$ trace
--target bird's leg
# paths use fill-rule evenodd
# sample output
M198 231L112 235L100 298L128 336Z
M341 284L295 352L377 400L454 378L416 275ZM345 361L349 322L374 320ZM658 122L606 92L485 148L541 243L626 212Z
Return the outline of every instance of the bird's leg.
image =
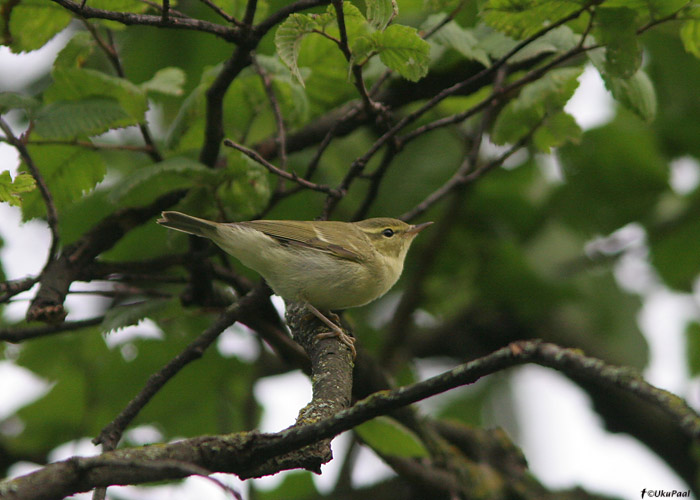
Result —
M333 331L318 334L316 337L322 339L332 337L338 337L340 341L349 347L352 353L354 359L356 356L356 350L354 346L355 338L348 335L338 326L316 308L309 303L306 303L306 306L310 312L331 329Z

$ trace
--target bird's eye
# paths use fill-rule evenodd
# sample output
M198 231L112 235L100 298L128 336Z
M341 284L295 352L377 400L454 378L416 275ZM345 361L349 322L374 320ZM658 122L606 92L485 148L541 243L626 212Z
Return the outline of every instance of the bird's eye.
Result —
M392 237L394 235L394 231L392 229L388 228L382 231L382 235L388 238Z

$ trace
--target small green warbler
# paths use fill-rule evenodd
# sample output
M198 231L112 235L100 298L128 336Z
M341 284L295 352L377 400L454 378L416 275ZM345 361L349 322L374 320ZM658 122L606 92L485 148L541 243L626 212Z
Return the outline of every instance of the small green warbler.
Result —
M407 252L415 236L433 222L413 225L391 218L374 218L352 223L332 221L288 221L260 220L231 223L219 223L198 218L174 211L165 211L157 222L169 228L210 239L246 266L261 274L276 294L288 301L304 303L309 310L333 331L321 336L337 336L354 351L354 339L346 334L321 312L362 306L384 295L400 277Z

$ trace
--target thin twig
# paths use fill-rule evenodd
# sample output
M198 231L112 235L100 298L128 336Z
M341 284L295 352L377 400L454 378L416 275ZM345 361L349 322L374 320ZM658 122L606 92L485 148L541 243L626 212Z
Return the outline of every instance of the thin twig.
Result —
M380 186L389 167L393 161L400 148L397 145L397 141L392 141L388 146L383 157L380 166L370 175L370 186L360 207L355 213L351 219L355 221L364 219L367 215L371 206L378 196Z
M110 62L116 73L121 78L125 78L125 73L117 50L111 35L111 31L107 30L108 41L105 41L99 34L96 28L87 20L83 19L83 23L86 27L105 54ZM151 158L155 162L161 162L163 159L156 146L149 129L146 123L139 123L138 126L145 144L145 151ZM163 0L163 8L164 23L167 12L166 6L168 0Z
M546 27L519 43L512 49L492 65L467 79L457 83L441 91L416 110L403 118L376 140L366 153L354 160L345 178L341 184L341 190L347 191L351 182L362 172L369 161L388 141L397 135L400 130L412 123L429 110L433 108L443 100L455 94L479 80L493 74L512 57L532 42L554 29L576 18L600 0L594 0L571 14ZM473 108L464 113L463 120L484 109L495 96L492 95ZM328 213L332 210L339 200L328 199L323 213ZM513 84L505 88L502 93L517 88L529 82L529 79L521 79L518 85ZM580 51L574 50L566 53L564 58L557 58L555 65L581 52ZM451 121L448 123L455 123L459 121Z
M361 66L353 62L351 48L350 50L343 9L343 0L332 0L331 2L336 12L336 17L339 31L340 39L338 44L345 58L351 65L351 72L353 76L353 82L361 97L365 109L369 116L374 116L383 111L380 106L371 99L365 84Z
M126 25L139 25L198 31L212 34L225 40L236 43L242 41L241 30L237 27L223 26L212 22L191 18L169 18L168 22L164 22L161 15L138 14L136 13L112 11L89 7L84 2L79 4L71 0L51 0L82 18L87 19L94 18L111 20Z
M406 212L399 217L402 220L410 221L421 215L432 206L454 190L455 188L472 183L488 172L500 166L512 155L528 143L540 124L539 123L529 131L529 132L496 158L470 173L465 169L461 168L444 184L429 195L421 202L412 209Z
M12 343L20 343L32 339L46 336L67 331L73 331L88 327L99 325L104 320L104 316L100 316L83 320L69 321L54 325L43 325L31 327L14 329L15 328L4 328L0 329L0 341Z
M218 317L216 321L193 341L180 353L157 372L151 375L143 388L128 404L113 421L108 424L93 441L96 445L101 443L106 450L113 450L118 443L124 431L141 410L164 385L189 363L201 357L206 350L219 336L223 331L236 321L244 313L245 309L250 307L266 293L265 288L258 286L240 300L229 307Z
M211 9L228 22L240 27L244 25L234 17L225 12L224 10L209 0L199 0Z
M31 288L35 284L39 281L39 275L34 277L28 277L20 279L7 281L0 283L0 304L7 302L16 295Z
M340 197L342 193L326 185L318 184L308 181L294 173L282 170L272 164L260 156L257 152L242 145L236 143L228 139L224 139L224 144L241 152L263 166L272 173L283 178L294 182L308 189L321 192L326 194L333 198Z
M26 146L25 141L26 136L19 138L14 135L9 125L0 117L0 127L9 143L17 150L29 170L36 183L47 210L47 221L51 234L51 244L44 269L54 260L57 254L60 243L60 238L58 228L58 217L57 212L53 198L45 181L38 167L33 160Z
M243 23L245 25L252 26L257 8L257 0L248 0L246 5L246 9L244 14Z
M162 10L161 15L163 24L164 23L168 23L169 21L170 1L168 0L162 0Z
M280 162L280 168L286 171L287 164L286 129L280 105L273 88L271 79L268 73L263 69L253 55L253 67L260 77L274 115L277 129L277 137L276 141L278 146L278 154Z

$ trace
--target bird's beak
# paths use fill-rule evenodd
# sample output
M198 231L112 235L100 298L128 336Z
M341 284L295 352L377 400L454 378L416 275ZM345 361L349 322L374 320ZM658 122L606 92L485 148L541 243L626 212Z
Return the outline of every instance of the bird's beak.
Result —
M405 232L408 234L416 234L418 233L429 226L433 224L432 220L431 222L420 223L422 224L413 225Z

